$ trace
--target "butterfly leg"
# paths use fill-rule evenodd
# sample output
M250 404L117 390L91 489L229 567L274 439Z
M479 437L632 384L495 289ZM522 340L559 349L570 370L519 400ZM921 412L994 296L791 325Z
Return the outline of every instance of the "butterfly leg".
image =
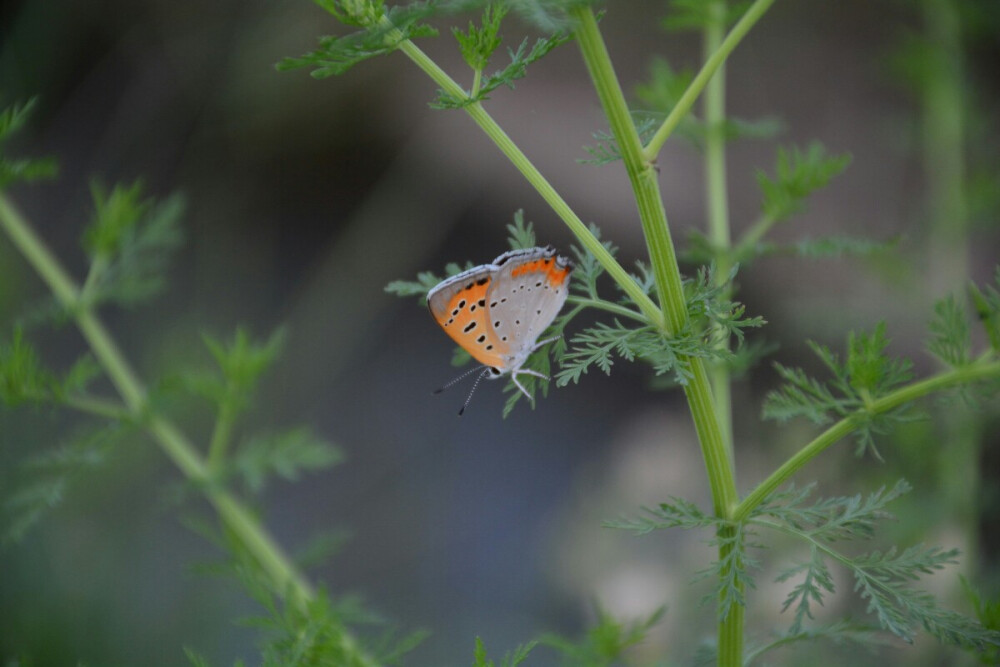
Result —
M517 372L520 374L526 374L530 375L546 380L550 380L550 377L537 371L530 369L522 369Z
M532 352L548 344L558 340L563 336L556 336L544 340L536 342L532 349Z
M517 379L517 373L511 375L512 380L518 388L528 399L528 400L533 402L533 397ZM522 370L518 373L526 373L529 371Z

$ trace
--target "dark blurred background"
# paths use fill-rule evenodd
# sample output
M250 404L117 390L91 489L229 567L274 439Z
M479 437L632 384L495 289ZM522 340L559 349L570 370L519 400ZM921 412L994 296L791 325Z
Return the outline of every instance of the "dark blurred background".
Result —
M103 315L127 354L149 383L177 368L210 365L199 334L227 337L241 323L262 339L283 324L290 332L283 357L266 378L246 430L308 423L347 452L347 464L297 483L271 485L262 508L266 524L290 550L317 530L341 527L352 534L342 553L312 574L335 594L356 593L399 627L433 632L405 664L468 665L475 635L498 653L548 630L577 635L593 620L595 603L625 619L669 604L668 614L643 651L682 662L714 627L706 582L689 583L692 573L714 557L706 536L666 532L639 539L599 524L674 494L708 506L705 473L680 391L651 391L648 369L619 362L610 377L594 374L503 420L500 386L484 384L463 418L455 417L465 389L434 396L431 391L453 376L451 343L417 303L384 294L386 283L455 261L486 262L507 248L505 226L518 208L534 223L540 242L567 248L572 235L463 112L428 109L436 87L401 54L369 60L337 78L315 81L303 70L278 74L275 62L313 49L317 36L339 30L324 12L308 1L33 0L0 4L0 95L5 103L38 95L33 125L14 144L21 154L58 156L60 179L11 191L12 197L78 278L86 268L78 237L90 214L89 180L144 182L150 194L184 193L186 242L171 267L169 290L153 304ZM738 48L728 66L728 111L744 118L779 117L786 128L776 141L738 141L728 148L731 219L737 236L758 217L760 198L754 170L773 172L775 147L819 140L833 153L851 152L853 164L775 236L786 241L834 234L900 240L894 256L863 259L766 258L740 273L741 299L770 322L764 336L782 347L772 358L818 370L803 341L809 338L841 349L846 331L888 320L893 352L914 358L920 374L935 370L922 344L933 298L991 278L998 259L998 211L982 206L958 240L936 236L930 219L934 156L927 156L922 127L927 101L892 65L906 36L927 31L920 2L778 2ZM184 663L182 646L194 647L220 665L252 656L254 632L232 622L258 610L232 583L193 572L220 554L180 523L166 492L179 476L152 442L137 439L120 448L112 466L80 481L67 501L21 543L0 553L0 660L28 654L37 665L169 665ZM996 585L996 419L988 411L919 424L880 445L885 462L854 458L846 441L801 472L827 495L864 493L905 476L916 486L882 541L962 547L964 564L931 578L927 586L967 612L956 574ZM595 221L629 264L644 252L637 215L621 164L599 167L576 163L605 123L574 43L567 44L533 67L515 90L497 90L487 108L585 221ZM998 24L994 2L967 23L964 48L969 178L985 169L985 194L996 191ZM698 68L701 47L696 34L663 32L650 18L666 14L666 2L612 2L601 25L623 86L630 97L656 54L678 67ZM764 393L777 382L767 361L734 387L739 485L744 492L816 432L806 423L779 429L758 419ZM704 226L702 160L694 146L674 138L660 157L661 182L675 241ZM70 415L0 411L0 466L55 444L75 423ZM46 290L5 239L0 241L0 314L5 328ZM749 627L759 637L791 620L777 614L787 589L769 583L787 556L764 560ZM856 663L936 664L956 657L921 639L916 650L894 646ZM468 72L446 30L420 45L462 82ZM85 350L74 330L65 329L40 340L50 359L67 363ZM211 427L207 413L184 416L188 433L203 443ZM844 594L822 609L831 619L857 608ZM511 19L505 44L512 45L531 29ZM843 648L823 653L834 665L854 654ZM774 654L794 665L803 653Z

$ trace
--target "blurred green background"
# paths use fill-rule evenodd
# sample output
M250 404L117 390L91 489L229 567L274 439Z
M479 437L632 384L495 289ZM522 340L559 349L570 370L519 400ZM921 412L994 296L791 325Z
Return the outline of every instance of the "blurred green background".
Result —
M600 522L673 495L708 504L704 471L684 399L678 391L651 391L648 369L617 363L610 377L591 375L502 421L499 385L483 385L463 418L455 418L464 389L433 397L431 391L453 376L450 342L417 303L384 294L386 283L455 261L487 262L507 248L505 226L522 207L542 242L566 249L571 234L463 113L431 111L435 86L399 53L364 63L338 78L314 81L303 71L277 74L273 63L312 49L317 36L338 30L325 12L306 1L33 0L0 4L0 94L4 103L39 95L34 123L14 144L22 154L58 156L63 170L57 181L13 190L12 196L78 278L86 267L78 236L89 215L89 178L111 183L142 178L154 196L180 191L188 202L185 245L172 265L169 290L153 303L104 317L146 381L211 362L199 334L226 336L240 323L262 338L284 323L290 328L285 354L266 379L247 428L307 423L346 451L347 464L299 483L271 485L262 511L267 525L290 550L321 528L347 529L352 537L339 555L312 574L336 593L357 593L399 627L433 632L406 665L468 665L475 635L500 652L547 630L577 634L593 619L595 602L626 619L668 604L669 614L642 651L683 661L714 627L706 582L690 584L691 574L714 557L705 535L666 532L641 539L600 527ZM1000 61L998 4L968 2L962 16L963 174L970 192L965 226L940 213L943 157L931 153L926 120L938 101L906 78L909 38L933 27L917 1L778 2L728 61L728 108L734 116L783 119L782 146L821 140L831 152L851 152L854 163L776 236L786 241L831 235L900 238L895 255L864 259L767 258L740 272L741 299L770 322L763 335L782 346L773 358L814 369L805 338L841 348L846 332L888 320L893 352L913 358L920 374L935 370L922 344L933 298L990 280L1000 255L995 64ZM85 478L25 542L0 552L0 660L29 656L35 665L176 665L189 645L221 665L253 654L253 631L232 622L257 610L232 584L193 571L220 555L182 524L168 496L179 475L149 441L138 437L119 449L113 465ZM917 489L896 507L901 519L882 534L883 545L925 542L964 549L963 565L931 578L927 586L963 610L958 572L998 591L999 423L995 403L978 414L953 405L880 445L885 462L854 458L845 442L801 472L827 495L864 493L905 476ZM487 108L582 217L599 225L627 263L642 257L642 237L624 170L576 163L594 131L607 129L576 47L570 42L533 67L515 91L497 90ZM629 97L657 54L678 67L698 67L701 49L696 34L665 34L651 19L666 14L666 2L611 2L601 26ZM760 424L760 402L776 378L766 362L735 386L738 480L744 492L815 433L810 426ZM678 243L704 224L702 163L697 149L675 138L658 161L668 216ZM60 412L0 410L0 465L5 469L60 440L77 422ZM773 172L775 142L744 140L729 145L730 208L736 235L757 219L756 169ZM0 315L4 328L47 291L3 238L0 242ZM791 620L777 615L785 592L767 576L795 553L765 554L748 628L759 636ZM877 656L822 648L828 664L942 664L957 657L924 639L915 650L892 645ZM54 365L69 363L85 347L68 327L37 339ZM462 82L467 70L447 32L420 45ZM208 413L182 416L191 436L203 442L211 426ZM844 594L823 608L830 618L861 609ZM512 19L504 45L513 45L528 28ZM800 664L808 649L773 655L773 661Z

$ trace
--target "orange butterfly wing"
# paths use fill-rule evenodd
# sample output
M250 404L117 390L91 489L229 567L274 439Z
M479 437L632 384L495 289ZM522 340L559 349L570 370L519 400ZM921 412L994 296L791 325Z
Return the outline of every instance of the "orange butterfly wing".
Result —
M433 317L449 336L480 363L504 371L509 353L509 346L498 338L488 317L487 300L495 269L493 266L480 266L452 277L434 288L428 295L428 307Z

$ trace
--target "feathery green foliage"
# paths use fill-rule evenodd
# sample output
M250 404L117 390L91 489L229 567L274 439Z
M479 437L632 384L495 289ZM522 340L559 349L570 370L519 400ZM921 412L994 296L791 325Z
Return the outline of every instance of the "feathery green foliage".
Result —
M645 618L638 619L631 623L623 623L617 620L600 607L596 608L597 616L596 623L588 629L584 637L576 640L553 634L545 634L539 642L553 648L559 652L564 665L576 667L611 667L622 662L628 649L643 642L652 628L660 622L666 613L666 606L657 609Z
M870 409L873 402L912 378L911 361L891 358L885 351L890 341L885 336L885 323L879 323L871 334L849 334L847 358L843 363L829 348L810 341L809 346L833 375L832 379L825 383L809 377L803 370L775 364L776 371L787 382L778 389L770 392L766 397L763 414L765 418L785 421L797 417L804 417L818 424L826 424L838 419L850 417L857 423L858 455L870 450L877 456L874 446L874 435L885 433L898 423L911 420L913 416L908 404L875 415Z
M748 541L754 534L744 523L734 523L706 513L689 501L671 496L668 502L661 503L657 508L642 507L642 514L636 517L607 521L603 524L609 527L629 530L643 536L655 530L674 528L690 529L713 528L716 533L710 543L719 548L720 559L698 573L697 579L709 578L715 582L713 593L705 599L718 601L718 612L720 620L725 618L735 605L746 607L745 590L756 587L750 570L759 569L759 562L748 554L751 546L759 549L761 545Z
M165 284L165 271L172 252L178 248L184 238L178 224L184 209L183 199L175 195L158 202L143 196L143 186L138 180L130 186L117 185L109 191L95 181L91 187L95 213L82 238L82 244L91 259L91 269L84 286L83 299L91 305L111 302L124 306L131 306L147 300L162 290Z
M817 142L813 142L804 151L796 147L790 149L782 148L778 150L774 177L768 176L764 171L758 171L757 180L763 196L762 213L769 218L779 222L801 211L804 206L804 200L815 191L826 186L831 179L843 171L851 161L851 156L847 154L828 156L823 146Z
M1000 632L1000 599L985 599L972 585L966 578L962 576L962 584L967 597L973 606L976 618L983 627L996 632ZM993 645L976 656L981 664L993 665L1000 664L1000 646Z
M527 658L529 654L537 645L538 641L532 641L522 645L517 646L513 652L506 653L501 660L500 667L516 667L524 662ZM473 667L496 667L496 663L489 658L481 638L476 636Z
M297 427L283 432L253 436L234 453L232 464L250 492L257 493L265 487L269 477L276 475L287 481L296 481L302 471L314 471L327 468L342 461L343 454L308 428Z
M10 343L0 342L0 402L14 407L25 402L39 404L62 404L83 393L87 387L101 372L90 355L85 355L75 362L62 378L44 367L34 346L26 340L22 328L15 328Z
M832 547L835 542L873 539L877 522L893 517L885 507L911 489L908 483L900 481L890 490L883 488L867 496L822 499L809 503L814 486L777 492L755 509L748 520L750 524L781 531L801 539L809 546L811 556L808 560L783 570L776 579L780 583L802 577L786 597L782 610L795 609L788 635L802 633L805 621L813 619L813 605L822 605L827 596L834 593L834 580L828 565L830 560L848 570L855 580L854 592L867 602L867 611L875 615L883 629L908 642L912 642L917 629L922 628L943 642L981 650L1000 643L1000 633L991 630L960 614L940 607L933 596L913 586L924 575L931 574L957 561L958 551L918 545L900 551L895 547L851 556Z
M728 346L719 345L720 341L735 338L738 344L743 341L744 329L763 326L764 320L760 317L745 317L745 306L727 298L738 267L733 268L727 281L718 284L712 267L703 267L695 278L684 281L689 319L688 325L671 337L651 325L626 325L616 317L611 324L599 323L571 337L567 351L559 359L561 369L557 375L557 386L575 383L593 366L609 375L615 354L628 361L640 359L652 366L656 375L671 374L674 381L684 386L691 378L689 360L695 358L728 361L734 357ZM593 300L596 275L582 270L582 290ZM648 291L652 288L652 277L641 265L637 282ZM574 287L581 282L574 277ZM636 318L641 319L637 311L633 311Z
M739 244L728 253L731 262L746 266L757 259L769 256L793 256L808 259L823 259L849 257L876 257L885 255L898 246L901 237L896 237L883 241L843 236L831 236L812 239L806 238L787 244L764 241ZM689 246L683 254L685 261L695 263L706 263L717 260L720 251L712 246L708 238L699 232L694 231L688 236Z
M34 98L21 105L13 105L6 108L0 113L0 189L5 188L12 184L19 182L27 182L54 177L58 171L58 164L54 158L13 159L2 154L3 145L9 137L24 128L37 102Z
M569 36L564 33L556 33L547 37L537 39L530 49L528 49L529 38L523 38L516 50L507 49L511 61L504 68L485 78L475 93L467 91L464 97L456 97L442 90L438 90L438 95L430 105L434 109L459 109L489 99L489 93L502 86L514 89L514 82L526 76L528 67L545 56L552 50L568 40Z
M254 342L245 327L237 327L230 343L224 342L206 334L202 334L202 340L218 367L217 373L188 372L184 377L186 387L195 394L214 403L220 412L226 412L234 416L246 410L251 404L252 398L262 375L275 361L282 351L286 338L285 329L278 329L264 342Z
M934 316L929 325L930 338L927 344L928 351L948 366L955 368L966 366L970 363L971 349L971 334L968 320L964 309L952 295L937 302L934 307Z
M825 640L837 644L849 642L870 648L891 644L880 634L877 626L863 625L849 619L845 619L822 626L812 627L794 632L790 631L763 645L750 647L743 664L750 665L757 664L757 658L769 652L787 646L809 641Z
M992 352L1000 355L1000 290L1000 264L995 271L995 287L988 285L983 289L978 288L974 283L970 283L968 290L977 316L985 330Z
M704 28L714 20L712 4L701 0L670 0L670 10L668 14L662 21L663 27L671 31L680 31ZM740 0L728 3L724 6L725 16L724 21L726 25L732 24L742 16L751 4L750 0Z
M657 530L677 527L685 529L692 529L703 528L712 526L721 527L723 522L718 518L705 513L693 503L682 498L671 496L667 502L662 503L656 508L642 508L643 514L634 518L605 521L604 525L608 527L629 530L641 535Z
M22 461L3 486L6 490L1 504L0 545L21 542L29 531L49 512L59 507L82 479L105 465L110 459L115 447L134 431L130 424L112 423L104 426L80 428L59 445Z
M299 68L312 68L311 75L317 79L342 74L358 63L373 57L390 53L396 50L403 41L424 37L437 36L437 30L421 21L433 13L433 2L415 2L406 6L394 6L386 8L382 0L317 0L320 5L344 24L359 27L363 29L344 36L327 36L321 38L319 48L298 58L285 58L276 65L279 72Z
M470 20L468 30L464 32L458 27L452 27L452 33L458 42L463 57L468 65L476 72L481 72L488 64L491 56L501 43L499 32L501 21L510 9L502 4L491 3L485 7L482 17L482 25L478 27Z
M605 131L596 131L592 136L597 142L594 146L583 146L585 152L589 154L591 158L582 158L577 160L578 163L599 166L612 163L622 159L621 151L612 133ZM657 118L648 115L635 113L633 117L636 130L641 142L645 143L652 135L659 123Z
M384 620L366 609L358 597L345 596L335 600L324 590L320 590L309 600L301 600L285 591L274 591L273 583L245 547L228 531L219 532L204 523L194 528L226 553L225 559L200 568L203 573L232 578L261 606L262 614L241 619L239 624L255 628L261 636L259 664L265 667L311 667L319 665L336 665L346 667L368 667L400 664L400 659L426 638L426 633L420 631L399 637L387 625ZM351 633L361 628L383 628L381 634L366 641L362 648L357 645ZM205 658L187 647L185 652L193 665L209 665Z
M690 86L694 78L694 72L689 69L675 71L668 61L655 56L650 62L648 79L636 86L635 93L644 110L632 114L638 118L636 124L640 131L640 140L645 145L657 127L646 129L640 125L640 120L657 125L663 121L667 113L674 109ZM779 119L767 117L755 120L726 117L722 127L722 137L728 141L743 139L766 139L774 137L784 128ZM680 120L675 132L698 148L704 149L709 126L693 112L689 112ZM708 6L699 0L698 4Z

